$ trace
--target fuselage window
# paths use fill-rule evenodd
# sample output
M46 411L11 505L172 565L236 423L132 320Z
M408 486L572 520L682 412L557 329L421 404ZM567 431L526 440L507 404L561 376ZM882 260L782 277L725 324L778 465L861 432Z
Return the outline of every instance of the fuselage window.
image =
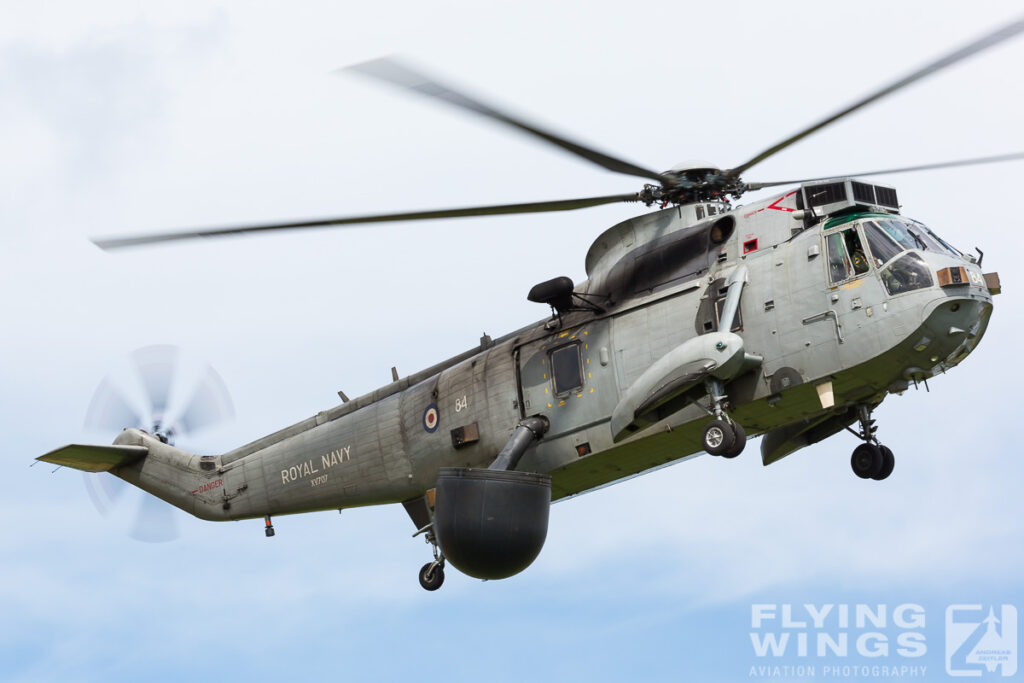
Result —
M555 395L564 395L583 388L583 374L580 344L574 343L553 350L550 355Z
M869 265L855 226L847 229L833 233L827 236L827 248L829 275L831 283L835 284L847 279L861 275L868 271Z

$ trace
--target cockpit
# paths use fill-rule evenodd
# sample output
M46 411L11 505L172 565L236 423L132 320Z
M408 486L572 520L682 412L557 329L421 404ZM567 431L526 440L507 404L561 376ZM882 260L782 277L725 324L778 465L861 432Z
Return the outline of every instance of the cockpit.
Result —
M837 285L865 274L873 264L890 296L934 285L932 273L925 260L918 252L931 252L962 260L967 259L964 255L939 237L923 224L908 218L895 216L871 216L854 223L845 224L825 233L828 272L830 284Z

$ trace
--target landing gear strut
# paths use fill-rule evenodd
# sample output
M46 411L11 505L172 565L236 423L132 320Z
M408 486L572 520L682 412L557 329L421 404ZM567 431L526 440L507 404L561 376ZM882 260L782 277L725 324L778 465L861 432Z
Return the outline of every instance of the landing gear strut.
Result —
M439 546L435 531L433 505L434 507L434 490L426 492L423 496L403 502L404 507L417 528L412 537L423 535L427 543L432 545L433 561L426 563L419 571L419 583L425 589L431 591L437 590L444 582L445 557Z
M445 558L439 549L433 529L433 522L416 533L425 533L426 541L432 545L434 560L423 565L419 571L419 581L421 586L428 591L434 591L441 587L445 578L444 574Z
M730 419L723 408L726 397L721 381L713 378L708 380L707 384L708 392L712 405L712 410L707 412L711 413L715 418L705 426L702 438L702 445L706 452L712 455L720 455L727 458L733 458L737 456L743 451L746 441L746 434L742 426Z
M893 452L887 447L879 443L875 434L877 430L874 420L870 418L870 409L864 405L859 405L858 410L860 425L860 432L855 431L847 427L849 431L865 442L854 449L851 459L851 467L856 475L863 479L884 480L893 472L895 462Z

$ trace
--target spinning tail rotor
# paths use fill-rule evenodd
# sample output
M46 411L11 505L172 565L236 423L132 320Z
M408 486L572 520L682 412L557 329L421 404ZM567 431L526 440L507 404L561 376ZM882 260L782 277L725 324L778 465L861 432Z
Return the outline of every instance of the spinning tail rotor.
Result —
M208 364L190 363L176 346L156 345L138 349L132 353L124 372L112 372L101 381L90 403L85 420L85 428L110 435L128 427L135 427L148 432L169 443L225 422L233 416L233 405L225 384L219 374ZM83 475L88 494L98 512L107 517L131 515L131 522L123 526L132 538L147 542L167 542L178 537L177 512L173 506L116 478L87 473Z

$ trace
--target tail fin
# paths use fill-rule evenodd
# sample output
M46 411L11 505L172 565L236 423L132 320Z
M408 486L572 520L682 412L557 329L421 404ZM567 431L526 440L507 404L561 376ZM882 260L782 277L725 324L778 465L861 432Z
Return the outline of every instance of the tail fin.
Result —
M77 469L88 472L98 472L107 471L137 461L148 454L148 448L144 446L128 445L108 445L110 446L72 444L57 449L37 458L37 460Z

